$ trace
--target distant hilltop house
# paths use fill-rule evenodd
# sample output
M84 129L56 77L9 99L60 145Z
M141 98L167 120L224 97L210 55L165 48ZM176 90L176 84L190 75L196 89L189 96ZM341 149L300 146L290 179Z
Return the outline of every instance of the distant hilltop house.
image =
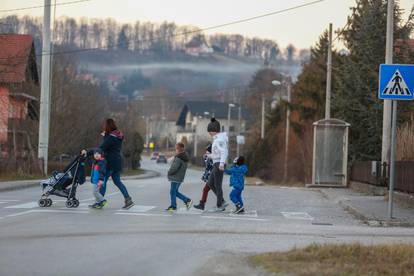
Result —
M208 45L203 37L199 36L195 36L191 41L185 45L185 53L189 55L198 57L200 56L212 54L214 52L213 48Z
M246 114L245 110L241 109L241 115L239 121L239 105L235 105L227 103L208 101L188 101L182 108L176 123L177 127L177 131L176 140L177 142L185 140L192 143L196 134L199 141L207 141L211 139L207 131L207 127L212 117L216 118L221 124L221 131L227 133L232 136L236 135L239 133L244 133L246 128ZM230 125L228 119L229 111L230 109Z
M399 54L401 51L403 47L407 47L412 51L414 51L414 39L409 39L405 40L401 39L397 39L394 44L394 48L396 53Z
M32 36L28 35L8 34L1 34L0 37L0 139L0 158L23 157L33 153L34 144L35 142L30 138L37 133L38 120L39 90L39 80L36 62L34 45Z

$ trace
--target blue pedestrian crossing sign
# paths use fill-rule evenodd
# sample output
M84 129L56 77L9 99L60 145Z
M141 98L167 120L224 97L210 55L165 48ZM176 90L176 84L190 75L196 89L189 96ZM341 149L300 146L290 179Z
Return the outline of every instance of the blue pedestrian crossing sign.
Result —
M414 100L414 65L385 64L380 64L379 89L379 98L387 100Z

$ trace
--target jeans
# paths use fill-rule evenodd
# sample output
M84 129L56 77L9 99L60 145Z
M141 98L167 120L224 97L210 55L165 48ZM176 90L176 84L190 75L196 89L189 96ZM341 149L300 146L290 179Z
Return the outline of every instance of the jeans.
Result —
M176 198L178 197L180 199L185 203L186 203L191 200L190 199L178 191L181 184L180 182L171 182L170 194L171 202L171 207L177 208Z
M109 178L111 176L114 183L123 195L125 199L130 197L128 193L127 189L120 179L120 172L118 171L107 171L103 184L100 190L101 195L104 196L105 196L106 190L106 185Z
M211 190L213 191L217 198L217 206L218 208L222 207L222 206L224 202L222 186L224 172L219 169L219 163L215 163L212 170L211 174L209 178L208 184Z
M103 195L100 192L99 186L97 184L93 184L93 194L95 198L96 203L99 203L103 201L104 199Z
M242 194L242 190L234 188L233 188L230 194L230 198L232 202L236 205L244 206L243 205Z

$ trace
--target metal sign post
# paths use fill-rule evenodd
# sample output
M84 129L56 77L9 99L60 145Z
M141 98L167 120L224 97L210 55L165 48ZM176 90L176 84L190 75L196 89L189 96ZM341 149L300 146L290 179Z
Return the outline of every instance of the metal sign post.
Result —
M414 100L414 65L387 65L383 64L380 66L379 87L379 99L392 100L391 125L391 144L389 189L388 212L388 218L390 221L393 217L393 201L395 182L396 174L395 167L397 135L397 106L398 100Z

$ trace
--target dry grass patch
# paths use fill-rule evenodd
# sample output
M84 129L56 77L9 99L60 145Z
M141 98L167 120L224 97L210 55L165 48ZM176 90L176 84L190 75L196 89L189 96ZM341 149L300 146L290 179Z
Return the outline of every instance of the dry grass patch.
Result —
M402 276L414 275L414 245L388 245L364 246L359 244L343 245L318 245L314 244L303 249L296 249L286 252L278 252L262 254L250 257L250 262L255 266L259 266L270 272L280 275L293 275L297 276L320 275L320 276L329 275L357 276L364 275L395 275Z

